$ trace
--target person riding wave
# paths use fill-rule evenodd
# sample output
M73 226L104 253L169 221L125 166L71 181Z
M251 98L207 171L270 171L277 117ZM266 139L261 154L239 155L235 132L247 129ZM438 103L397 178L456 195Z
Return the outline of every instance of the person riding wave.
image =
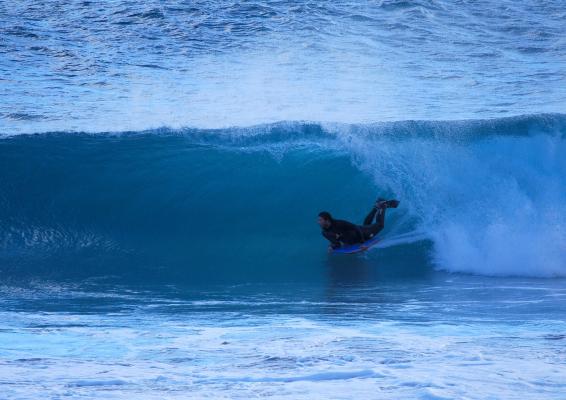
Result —
M334 219L329 212L323 211L318 214L318 223L322 230L322 234L330 243L328 250L330 252L344 245L350 245L363 243L372 238L384 228L385 218L385 212L387 208L395 208L399 205L399 201L395 200L391 200L387 201L380 198L376 202L372 209L365 218L362 225L357 225L347 221L343 220ZM375 223L372 222L375 216Z

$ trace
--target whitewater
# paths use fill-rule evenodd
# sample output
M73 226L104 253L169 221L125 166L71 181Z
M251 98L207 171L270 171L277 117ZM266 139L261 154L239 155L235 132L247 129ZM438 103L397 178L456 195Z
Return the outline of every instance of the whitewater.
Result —
M460 1L299 1L176 1L42 2L29 0L0 4L0 398L12 399L44 398L159 399L165 398L384 399L566 399L566 64L565 15L562 2ZM388 210L381 243L361 256L329 255L315 219L321 210L359 224L378 196L401 200L400 208Z

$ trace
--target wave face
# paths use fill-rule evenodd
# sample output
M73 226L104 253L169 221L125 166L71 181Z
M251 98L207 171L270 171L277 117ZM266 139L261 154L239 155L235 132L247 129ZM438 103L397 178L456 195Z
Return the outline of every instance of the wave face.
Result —
M196 282L284 280L288 281L319 280L330 265L360 265L368 271L394 271L399 274L422 273L433 268L474 274L546 277L566 276L566 121L565 115L538 115L504 119L448 122L438 121L412 121L365 125L311 124L287 122L252 127L217 130L186 129L106 134L53 133L40 135L20 135L0 140L0 263L4 278L11 279L38 277L69 280L108 276L130 279ZM327 209L338 217L360 222L377 195L401 199L401 207L388 213L383 247L360 257L329 257L315 221L318 210Z

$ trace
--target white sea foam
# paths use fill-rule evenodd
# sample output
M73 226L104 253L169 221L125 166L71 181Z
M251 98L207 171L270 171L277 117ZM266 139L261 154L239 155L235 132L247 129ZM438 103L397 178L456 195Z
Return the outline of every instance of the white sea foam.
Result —
M304 318L280 316L250 317L235 322L210 324L212 317L179 320L147 313L142 321L134 315L77 315L73 318L81 327L37 328L31 331L25 328L26 320L14 320L11 313L3 313L2 318L10 324L11 333L1 330L0 365L2 391L7 398L56 397L64 394L68 398L126 398L153 399L163 395L172 398L240 398L256 396L278 399L345 398L412 398L433 399L456 398L483 399L494 393L505 399L526 398L553 399L563 391L565 374L557 350L561 340L548 340L544 333L561 331L565 327L558 321L551 325L505 325L485 322L481 323L419 324L376 320L369 323L366 319L328 323ZM46 325L52 325L61 316L55 313L38 317ZM510 341L515 349L509 352Z
M453 135L427 136L398 139L390 136L368 133L364 135L351 133L347 130L337 130L338 137L350 151L359 168L372 176L377 186L386 190L401 201L401 209L406 211L415 219L417 228L434 246L434 260L438 268L454 272L463 272L488 275L549 277L566 275L566 187L564 181L566 174L566 142L560 134L555 135L505 131L500 134L473 137L458 134L456 128ZM400 244L420 237L411 233L395 238L404 228L398 222L389 245L396 240Z

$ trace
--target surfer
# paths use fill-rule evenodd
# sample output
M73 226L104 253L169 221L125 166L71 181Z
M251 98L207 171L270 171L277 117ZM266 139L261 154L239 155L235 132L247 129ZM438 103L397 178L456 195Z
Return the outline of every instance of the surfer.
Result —
M376 202L372 209L365 218L362 225L357 225L347 221L334 219L329 212L323 211L318 214L318 223L322 230L322 234L330 243L328 250L330 252L344 245L350 245L362 243L372 238L384 228L385 212L387 208L396 208L400 202L396 200L391 200L387 201L380 198ZM375 216L375 223L373 221Z

